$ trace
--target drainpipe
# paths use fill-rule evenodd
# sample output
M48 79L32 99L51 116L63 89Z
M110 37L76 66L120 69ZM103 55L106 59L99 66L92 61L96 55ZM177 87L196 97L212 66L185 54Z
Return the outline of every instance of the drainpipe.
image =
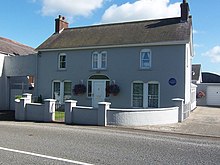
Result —
M35 75L36 73L35 78L35 90L36 94L35 92L36 96L38 96L38 56L42 53L39 51L36 55L35 69Z

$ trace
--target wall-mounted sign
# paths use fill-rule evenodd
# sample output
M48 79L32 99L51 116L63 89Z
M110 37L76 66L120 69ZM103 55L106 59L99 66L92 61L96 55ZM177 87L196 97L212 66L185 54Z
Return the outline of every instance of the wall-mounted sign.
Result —
M172 86L176 85L177 82L175 78L170 78L169 80L169 84Z

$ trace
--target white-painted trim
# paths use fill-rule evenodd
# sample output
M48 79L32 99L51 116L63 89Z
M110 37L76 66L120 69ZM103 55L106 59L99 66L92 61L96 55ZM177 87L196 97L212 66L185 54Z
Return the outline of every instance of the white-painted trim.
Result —
M150 49L142 49L140 52L140 65L139 63L140 67L139 65L140 69L146 70L149 69L151 69L152 65L152 53ZM145 52L143 53L148 52L151 54L149 56L150 62L149 61L150 65L149 67L142 67L142 53Z
M97 108L99 106L93 103L95 103L95 93L94 95L95 91L94 89L97 84L96 85L97 82L101 82L103 86L101 86L105 88L104 89L106 88L106 80L92 80L92 92L93 90L92 94L91 99L92 97L92 106ZM106 97L106 91L104 90L103 92L105 93L102 93L104 97L103 99L107 98Z
M54 92L54 84L55 82L60 83L60 98L61 96L61 81L59 80L53 80L52 83L52 91L51 95L52 97L50 98L55 99L53 96ZM61 100L60 99L60 101L61 101Z
M92 70L103 70L107 69L107 51L103 51L99 53L99 52L96 51L92 53ZM102 66L102 58L103 52L106 56L106 61L105 62L106 64L105 68L102 68L101 64ZM94 64L93 66L94 62L93 60L94 60L93 56L96 55L97 55L97 68L94 68Z
M64 53L59 53L58 58L58 70L66 70L67 68L67 55ZM61 56L65 56L65 68L60 68L60 61L61 63L60 58Z
M143 85L143 104L144 104L144 82L139 80L135 81L134 80L131 84L131 107L138 108L142 108L140 107L134 107L133 104L133 84L136 83L142 83ZM143 106L143 105L142 105L142 106Z
M37 50L42 52L53 51L58 51L63 50L61 51L76 50L81 50L92 49L96 49L113 48L117 48L128 47L132 47L149 46L157 46L174 45L180 45L189 43L191 41L185 40L181 41L177 41L167 42L159 42L151 43L135 44L130 44L114 45L98 46L85 47L69 48L64 48L48 49L39 49Z
M160 83L157 81L150 81L146 84L150 85L148 84L158 84L158 107L160 107ZM147 95L148 97L148 94Z
M0 150L7 151L7 152L11 152L21 154L33 156L47 159L58 161L70 163L81 165L92 165L92 164L81 162L67 159L61 158L50 156L40 154L29 152L18 150L12 149L1 147L0 146Z
M60 100L58 100L62 103L64 103L64 84L65 82L69 82L72 83L72 81L70 80L62 80L64 81L58 80L53 80L52 83L52 98L54 99L56 98L53 98L54 86L54 82L56 82L60 83Z
M148 83L144 83L143 90L143 108L148 108Z

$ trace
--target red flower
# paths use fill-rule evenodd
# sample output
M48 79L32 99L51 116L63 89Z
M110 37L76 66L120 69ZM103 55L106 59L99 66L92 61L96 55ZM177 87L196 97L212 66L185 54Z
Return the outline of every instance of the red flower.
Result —
M199 91L197 94L197 98L201 98L205 97L205 93L203 91Z
M73 91L75 95L82 94L84 94L86 91L86 86L83 84L77 84L76 86L75 84Z

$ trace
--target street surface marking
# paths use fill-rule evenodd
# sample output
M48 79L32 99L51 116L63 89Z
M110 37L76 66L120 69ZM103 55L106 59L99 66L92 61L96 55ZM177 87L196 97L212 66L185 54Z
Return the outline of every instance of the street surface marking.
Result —
M55 157L51 156L50 156L39 154L29 152L23 151L12 149L1 147L0 146L0 150L11 152L19 153L22 154L34 156L48 159L59 161L65 162L72 163L80 165L94 165L92 164L86 163L77 161L71 160L60 158Z

